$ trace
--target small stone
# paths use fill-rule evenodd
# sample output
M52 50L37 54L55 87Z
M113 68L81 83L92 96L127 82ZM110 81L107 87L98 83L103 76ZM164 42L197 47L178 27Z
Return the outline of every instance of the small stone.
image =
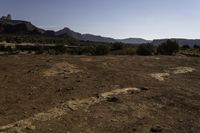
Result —
M38 109L36 107L32 107L33 111L34 110Z
M66 79L70 78L67 76L62 77L65 79Z
M32 71L33 70L28 70L27 73L31 73Z
M114 97L108 97L107 100L109 102L118 102L120 100L118 98Z
M78 109L77 104L74 102L72 101L68 104L68 108L72 111L74 111Z
M149 130L152 132L162 132L163 128L159 126L154 126L156 127L153 127Z
M146 91L150 89L146 87L140 87L140 89Z
M35 130L35 126L28 126L30 127L26 127L26 130Z
M94 93L94 97L99 98L100 98L100 96L97 92L95 95Z
M118 122L118 120L116 119L111 119L111 122Z
M75 81L78 82L82 82L79 80Z
M55 91L57 92L62 92L62 90L64 89L60 88Z
M180 122L181 122L185 121L182 119L177 120Z

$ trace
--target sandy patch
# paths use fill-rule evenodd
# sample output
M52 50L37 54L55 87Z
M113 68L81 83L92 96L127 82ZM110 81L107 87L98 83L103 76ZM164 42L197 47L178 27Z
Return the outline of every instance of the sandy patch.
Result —
M173 74L183 74L192 72L196 69L189 67L178 67L174 69Z
M170 76L170 74L168 73L153 73L155 74L150 74L150 76L160 81L164 81L164 78Z
M171 69L174 71L168 70L167 69L165 73L156 73L150 74L150 76L160 81L164 81L166 77L169 77L171 73L172 74L183 74L192 72L196 69L189 67L178 67ZM167 72L169 73L166 73Z
M81 71L78 67L72 64L65 62L60 62L62 63L58 63L54 65L49 69L44 71L43 74L44 72L44 76L52 76L65 75L75 73L77 73Z

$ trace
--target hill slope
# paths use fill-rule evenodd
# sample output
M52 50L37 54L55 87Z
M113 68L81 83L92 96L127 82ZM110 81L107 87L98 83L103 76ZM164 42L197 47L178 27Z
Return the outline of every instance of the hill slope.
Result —
M82 34L74 31L66 27L67 28L65 28L61 30L57 31L55 35L58 36L69 36L79 40L88 41L100 42L111 43L120 42L128 44L141 44L150 42L150 41L140 38L134 38L120 39L116 39L108 37L98 36L100 35L86 34Z

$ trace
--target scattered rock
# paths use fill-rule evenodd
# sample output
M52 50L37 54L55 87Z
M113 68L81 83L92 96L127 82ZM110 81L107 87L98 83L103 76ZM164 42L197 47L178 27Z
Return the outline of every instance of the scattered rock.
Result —
M36 107L32 107L33 110L36 110L38 108Z
M182 119L177 120L180 122L184 122L184 120Z
M94 97L99 98L100 98L100 95L98 94L94 94Z
M108 97L107 100L109 102L118 102L120 100L116 97Z
M92 77L88 75L86 78L90 78Z
M66 79L70 78L67 76L62 77L65 79Z
M26 130L35 130L35 126L28 126L30 127L26 127Z
M163 128L159 126L154 126L156 127L153 127L149 130L152 132L162 132Z
M145 91L149 90L149 88L147 87L140 87L138 88Z
M81 80L76 80L76 82L81 82Z
M28 70L27 73L31 73L32 71L33 70Z
M118 120L116 119L112 119L109 121L114 122L118 122Z
M68 108L72 111L74 111L78 109L77 104L76 102L72 102L72 101L68 104Z
M55 91L57 92L62 92L62 90L64 89L60 88Z

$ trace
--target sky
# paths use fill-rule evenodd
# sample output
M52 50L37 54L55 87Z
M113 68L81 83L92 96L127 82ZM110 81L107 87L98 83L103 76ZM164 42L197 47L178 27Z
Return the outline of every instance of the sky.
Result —
M87 33L120 39L124 38L135 37L149 39L174 38L192 38L190 39L200 38L200 0L0 0L0 16L11 14L14 19L31 21L35 25L42 28L50 30L59 30L65 27L68 27L75 31L82 33Z

